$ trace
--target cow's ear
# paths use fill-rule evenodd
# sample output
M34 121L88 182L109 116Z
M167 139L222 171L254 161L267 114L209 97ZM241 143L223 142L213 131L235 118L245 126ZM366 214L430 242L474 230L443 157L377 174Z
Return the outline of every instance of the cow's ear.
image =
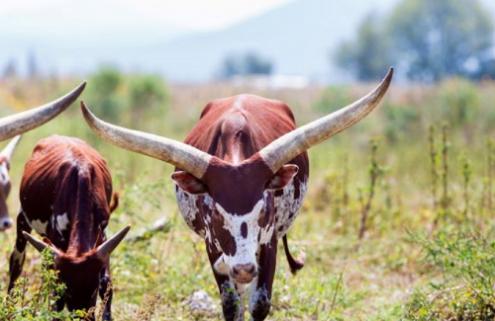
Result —
M267 185L267 189L270 189L275 190L284 188L287 184L289 184L298 172L299 169L297 165L291 164L287 164L277 171L277 172L271 179Z
M180 188L185 191L191 194L199 194L206 193L207 190L205 185L201 181L190 174L184 171L178 171L173 173L171 177Z

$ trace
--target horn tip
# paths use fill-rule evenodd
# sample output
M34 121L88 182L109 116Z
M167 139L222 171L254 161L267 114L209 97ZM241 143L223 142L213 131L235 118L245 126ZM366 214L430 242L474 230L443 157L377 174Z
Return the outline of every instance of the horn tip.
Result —
M95 118L93 114L84 102L85 101L81 101L80 104L81 112L82 112L84 117L88 122L92 122L94 118Z
M388 82L390 82L392 80L395 70L396 69L392 66L390 67L389 67L388 71L385 77L385 81Z
M83 92L86 86L87 82L85 81L84 81L76 87L73 91L73 94L77 97Z
M123 233L127 234L130 230L131 229L131 225L130 224L128 225L124 228L123 228L122 232L123 230Z

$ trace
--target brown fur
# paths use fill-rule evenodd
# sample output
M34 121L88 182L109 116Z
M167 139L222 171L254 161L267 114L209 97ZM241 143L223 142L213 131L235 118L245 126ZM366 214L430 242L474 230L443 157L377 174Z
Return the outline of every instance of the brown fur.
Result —
M95 305L97 290L107 284L101 284L103 278L109 278L108 269L108 259L96 256L95 248L105 240L104 232L112 211L118 206L118 196L114 193L112 202L112 182L110 172L105 161L98 152L80 139L60 136L52 136L39 141L25 167L20 190L20 197L23 212L18 216L18 222L26 221L31 226L33 221L47 222L47 227L43 234L47 242L54 245L62 253L56 258L55 267L59 272L60 279L66 284L67 288L64 300L69 309L87 309ZM32 228L23 223L24 228L18 229L16 252L24 254L26 242L21 233L25 231L30 232ZM12 287L22 268L22 263L19 267L13 255L11 259L11 280L9 288ZM57 217L63 217L67 215L69 221L66 229L61 231L57 226ZM106 307L108 320L110 306ZM64 306L59 303L59 308Z

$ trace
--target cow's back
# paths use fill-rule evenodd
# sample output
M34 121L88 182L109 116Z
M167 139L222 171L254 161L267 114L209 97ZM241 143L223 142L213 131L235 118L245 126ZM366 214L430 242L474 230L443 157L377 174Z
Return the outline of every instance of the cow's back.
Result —
M61 224L67 225L74 220L73 216L77 211L76 206L81 202L81 198L92 198L85 201L92 206L107 207L112 195L111 177L105 161L98 152L83 141L76 138L60 136L51 136L39 141L25 167L20 190L20 198L22 210L30 222L33 228L52 239L56 238L57 234L56 227ZM108 215L108 208L98 212ZM88 213L95 213L88 208ZM81 189L82 184L87 191ZM107 216L101 219L108 220Z

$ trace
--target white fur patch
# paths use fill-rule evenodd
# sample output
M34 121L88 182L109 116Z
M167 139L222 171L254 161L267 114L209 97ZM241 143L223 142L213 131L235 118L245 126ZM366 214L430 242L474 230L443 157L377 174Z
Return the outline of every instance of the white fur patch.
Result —
M58 215L57 214L56 219L55 226L56 230L58 231L60 235L63 235L63 232L66 231L70 222L67 213L62 213L64 214Z
M300 208L302 205L307 189L307 181L302 181L299 186L299 195L297 199L295 199L295 190L294 181L284 187L282 195L275 197L274 204L275 202L277 222L276 226L277 230L277 237L280 238L284 236L287 232L297 216Z
M44 221L38 220L34 220L30 222L31 227L39 234L41 235L45 235L47 231L48 221L42 222Z
M178 188L176 193L176 197L180 211L184 219L189 227L195 231L193 223L199 210L196 205L196 203L198 196L196 195L190 194L186 192L179 188ZM204 237L204 231L197 231L200 235Z

